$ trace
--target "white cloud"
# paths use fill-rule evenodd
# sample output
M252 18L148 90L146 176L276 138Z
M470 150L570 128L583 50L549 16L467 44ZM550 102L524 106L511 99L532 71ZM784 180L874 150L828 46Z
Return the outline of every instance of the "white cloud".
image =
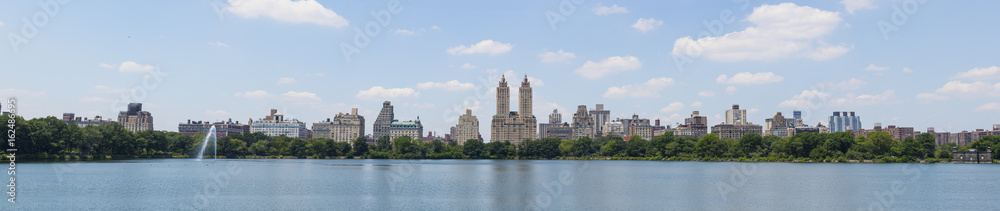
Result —
M887 105L899 103L900 101L896 99L894 90L888 90L879 94L864 94L860 95L852 94L847 94L843 97L838 98L834 98L830 95L817 90L803 90L800 94L793 97L792 99L784 101L778 105L780 107L791 108L801 108L814 109L822 106L831 107L856 107L880 105Z
M432 25L430 28L434 30L439 31L442 29L436 25Z
M0 22L0 27L4 26L5 24L2 22Z
M155 67L151 65L144 65L136 63L132 61L125 61L119 65L119 71L122 72L147 72L155 70ZM102 65L102 67L106 67L104 66Z
M613 6L607 7L609 6L605 6L597 7L593 8L593 12L597 15L602 16L619 13L629 13L629 11L626 7L621 7L615 4L611 5Z
M634 28L642 32L646 32L654 29L664 24L663 23L662 21L651 18L640 18L631 26Z
M405 29L397 29L393 31L395 33L393 34L407 36L416 35L420 33L416 31L413 31Z
M239 97L251 99L262 99L271 97L271 95L267 92L263 90L255 90L257 91L238 92L234 94L234 96Z
M959 73L951 77L953 79L960 79L979 80L983 80L1000 79L1000 67L996 66L992 66L985 68L975 68L971 70L964 72Z
M594 62L589 60L586 62L579 68L575 70L575 72L585 78L592 79L598 79L608 75L620 72L638 69L641 68L642 64L636 57L630 56L623 57L619 56L613 56L615 57L610 57L599 62Z
M851 90L859 89L868 84L863 80L855 78L852 78L847 80L835 83L833 82L825 82L816 84L817 87L827 91Z
M397 98L414 98L419 96L419 92L418 92L411 88L393 88L387 89L380 86L374 86L367 90L361 90L357 93L356 98L367 100L385 100Z
M713 97L717 94L716 93L711 91L706 90L698 93L699 96L704 97Z
M659 97L658 92L664 88L674 85L675 81L671 78L664 77L660 78L654 78L644 83L636 84L631 84L619 87L609 87L603 97L606 98L652 98Z
M978 111L993 111L1000 112L1000 103L987 103L976 108L975 110Z
M700 101L696 101L692 103L691 102L690 107L698 107L702 106L702 103Z
M791 99L781 102L778 107L791 108L803 108L814 107L816 103L822 102L828 99L830 99L830 95L816 90L804 90L799 94L795 96L794 95Z
M865 68L865 70L870 71L883 71L888 70L891 68L884 66L878 66L874 64L871 64Z
M879 94L864 94L860 95L848 94L844 97L835 99L831 101L832 105L839 106L860 106L883 105L887 105L897 103L898 101L895 96L894 90L888 90L884 92Z
M449 54L456 55L483 53L491 55L496 55L508 52L512 50L513 45L509 43L504 43L498 42L491 40L483 40L478 43L468 46L462 45L454 47L449 48L446 50Z
M660 111L660 112L665 113L677 112L684 108L684 107L683 103L679 102L674 102L663 108Z
M543 63L570 63L572 59L576 57L574 53L569 52L565 52L562 50L560 50L556 52L546 52L538 55L538 59L539 57Z
M115 69L116 65L104 63L100 63L102 64L99 64L99 67L107 69Z
M475 89L475 85L471 83L462 83L456 80L446 82L442 83L438 82L429 82L419 83L416 88L423 89L430 89L434 88L443 89L449 91L456 91L471 90Z
M206 110L205 113L207 115L217 117L224 117L229 116L230 113L224 110Z
M321 100L315 93L307 92L300 92L290 91L281 95L283 101L287 101L295 103L303 104L316 103L320 102Z
M279 78L276 84L279 85L292 84L296 82L296 79L288 77L282 77L284 78Z
M209 44L214 46L221 47L229 48L230 47L226 44L221 42L215 41L217 42L209 42Z
M1000 96L1000 83L993 84L981 81L966 83L959 80L955 80L947 83L940 88L936 89L933 93L921 93L916 96L916 98L925 102L940 100L946 100L953 96L959 97L970 98L989 96Z
M742 73L738 73L732 76L733 77L728 77L724 74L717 77L716 82L719 84L746 85L766 84L771 83L781 82L784 78L775 74L771 72L755 73L744 72Z
M729 86L726 88L726 92L730 94L733 94L738 91L737 87L733 86Z
M902 69L903 72L908 73L912 73L914 72L911 68L905 67Z
M80 102L95 102L104 103L111 102L111 100L99 97L85 97L80 99Z
M1 93L9 97L14 97L14 96L18 97L27 96L40 96L45 95L45 92L41 91L34 91L22 89L8 88L0 90L0 94Z
M308 23L326 26L332 26L338 28L343 27L348 25L348 21L331 10L326 8L315 0L300 0L296 1L290 0L229 0L229 6L226 11L245 18L256 18L261 16L281 21L293 23Z
M477 67L469 63L466 63L462 65L461 68L466 69L476 69Z
M873 0L844 0L840 2L840 3L844 5L846 10L853 15L856 10L865 9L875 9L878 7L873 4Z
M754 9L752 13L745 19L754 25L742 31L738 31L715 37L705 37L695 40L690 37L678 38L675 43L671 54L689 56L703 56L712 60L729 62L751 60L771 61L780 59L797 57L822 61L834 59L848 52L852 47L844 45L831 45L820 40L841 25L842 19L837 12L825 11L805 6L798 6L793 3L783 3L778 5L763 5Z

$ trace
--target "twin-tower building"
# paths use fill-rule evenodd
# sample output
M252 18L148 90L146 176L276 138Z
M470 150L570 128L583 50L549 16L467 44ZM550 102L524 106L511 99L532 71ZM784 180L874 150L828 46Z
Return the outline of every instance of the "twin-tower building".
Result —
M533 139L537 137L537 121L534 115L532 115L532 89L526 75L519 88L518 98L519 111L510 111L510 89L503 75L496 90L497 103L496 114L493 116L491 128L491 141L509 141L514 144L519 144L522 140L529 139Z

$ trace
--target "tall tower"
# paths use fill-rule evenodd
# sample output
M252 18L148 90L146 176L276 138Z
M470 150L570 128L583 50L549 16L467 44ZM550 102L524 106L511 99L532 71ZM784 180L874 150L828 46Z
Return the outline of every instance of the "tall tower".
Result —
M373 133L375 140L384 136L390 136L390 129L394 116L393 107L390 103L390 101L384 101L383 106L373 126Z
M528 80L526 74L519 90L519 102L520 106L518 111L520 115L525 117L532 116L532 89Z
M497 115L505 115L509 114L510 110L509 106L510 100L509 88L505 79L503 75L497 88L497 107L496 112L497 110Z

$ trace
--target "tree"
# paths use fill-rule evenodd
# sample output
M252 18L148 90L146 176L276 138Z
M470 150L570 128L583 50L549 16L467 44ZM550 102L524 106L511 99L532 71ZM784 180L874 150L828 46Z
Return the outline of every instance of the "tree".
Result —
M393 149L392 148L392 144L389 136L382 136L377 139L375 144L375 150L381 152L388 152Z
M408 153L412 153L414 150L414 145L412 142L412 138L408 136L403 136L399 137L396 137L396 138L392 140L392 150L398 155L403 155Z
M703 157L715 157L717 158L724 157L726 153L730 150L731 144L730 142L722 140L715 134L710 133L702 137L697 143L697 149L699 154Z
M477 159L479 159L483 157L485 149L485 145L484 144L481 140L475 139L468 139L463 145L463 154L464 154L470 158Z
M763 150L764 146L763 138L758 134L754 133L750 133L745 135L741 137L734 148L735 156L740 157L744 156L748 156Z
M632 135L627 143L626 150L626 156L631 157L645 157L646 151L648 145L648 141L643 139L638 135Z
M886 132L877 131L875 132L871 132L865 135L874 147L872 153L876 155L885 155L890 153L892 147L896 144L891 135Z
M544 138L540 140L539 146L539 156L543 158L547 158L549 159L553 158L558 157L560 153L559 148L560 143L561 145L561 139L557 138Z
M620 154L624 154L623 146L622 146L621 142L625 142L623 141L612 140L607 142L606 143L602 148L600 153L604 156L620 156Z
M368 145L366 142L367 139L364 137L359 137L353 140L353 155L358 156L362 156L368 153Z
M577 139L577 140L573 142L572 149L573 155L578 156L586 156L591 154L595 151L593 146L592 145L594 144L591 138L586 136L584 136Z
M923 133L919 135L917 135L916 140L921 146L924 150L923 153L926 154L926 157L933 157L937 146L936 143L936 139L933 134L927 133Z

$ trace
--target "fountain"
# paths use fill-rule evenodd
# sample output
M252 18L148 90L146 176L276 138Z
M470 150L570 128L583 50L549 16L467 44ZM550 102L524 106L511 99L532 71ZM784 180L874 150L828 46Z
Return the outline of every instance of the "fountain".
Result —
M214 145L216 146L213 147L214 152L213 153L213 157L217 158L217 145L216 130L215 126L211 126L203 141L203 143L199 152L196 159L198 161L200 161L204 155L205 150L210 138Z

